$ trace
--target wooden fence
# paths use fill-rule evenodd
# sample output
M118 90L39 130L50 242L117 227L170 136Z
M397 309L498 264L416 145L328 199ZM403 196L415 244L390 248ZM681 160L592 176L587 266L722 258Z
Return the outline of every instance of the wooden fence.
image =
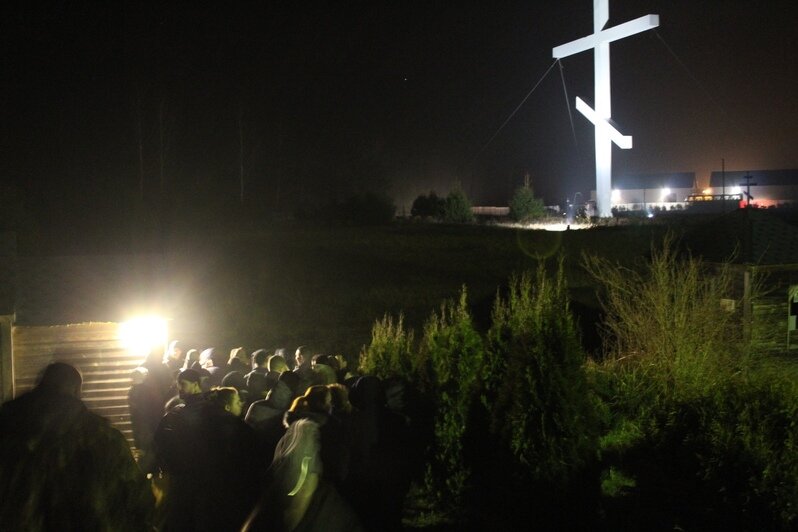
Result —
M49 326L14 326L12 330L12 353L13 396L17 397L34 387L39 373L51 362L63 362L75 366L83 375L82 399L90 410L108 419L126 438L132 446L132 434L128 402L128 393L131 385L130 372L143 362L142 356L132 354L124 348L119 337L118 323L85 323L81 324Z

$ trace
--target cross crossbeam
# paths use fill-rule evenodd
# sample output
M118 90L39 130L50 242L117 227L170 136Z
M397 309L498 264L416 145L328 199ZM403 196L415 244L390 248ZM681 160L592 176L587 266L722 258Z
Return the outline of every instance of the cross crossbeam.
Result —
M598 213L601 217L611 217L611 174L612 142L624 149L632 149L632 137L623 135L610 123L611 114L610 52L609 43L655 28L659 25L659 15L647 15L608 29L603 29L609 18L609 0L594 0L594 30L593 34L553 48L552 53L554 58L559 59L590 49L594 49L594 77L595 109L593 109L580 98L576 97L576 108L595 126L596 178L596 197Z
M595 111L586 103L580 98L576 96L576 109L582 113L596 128L597 130L610 137L611 140L622 149L631 149L633 141L631 136L622 135L609 121L598 117Z
M659 25L659 16L650 14L614 27L576 40L566 44L558 46L553 49L553 58L559 59L594 48L600 43L605 42L609 43L639 33L655 28Z

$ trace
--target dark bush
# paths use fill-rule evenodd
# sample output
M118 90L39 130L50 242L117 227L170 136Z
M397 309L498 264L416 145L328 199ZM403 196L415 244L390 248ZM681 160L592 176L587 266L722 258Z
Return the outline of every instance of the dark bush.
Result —
M440 219L444 216L445 199L439 198L435 192L431 191L428 195L420 195L415 199L411 208L411 215L415 217L428 217Z
M474 216L471 207L471 203L463 190L459 186L450 192L445 201L444 210L444 221L451 223L467 223L474 221Z
M542 200L535 197L532 187L527 184L517 189L509 205L509 212L512 219L519 222L524 222L543 217L545 214L545 207Z
M382 225L390 223L394 218L396 210L396 206L389 197L377 193L367 192L368 193L351 196L342 202L338 211L340 219L345 222L355 225Z
M395 218L396 206L388 196L370 192L350 196L342 201L311 204L301 204L294 209L294 215L298 220L332 222L363 226L388 224Z

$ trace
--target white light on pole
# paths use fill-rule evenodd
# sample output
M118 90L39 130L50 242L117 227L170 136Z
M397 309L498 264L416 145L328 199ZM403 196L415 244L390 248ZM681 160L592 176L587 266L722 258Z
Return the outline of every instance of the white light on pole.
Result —
M164 348L168 339L167 320L154 316L144 316L121 323L119 329L119 337L123 344L130 352L143 357L147 355L155 347Z

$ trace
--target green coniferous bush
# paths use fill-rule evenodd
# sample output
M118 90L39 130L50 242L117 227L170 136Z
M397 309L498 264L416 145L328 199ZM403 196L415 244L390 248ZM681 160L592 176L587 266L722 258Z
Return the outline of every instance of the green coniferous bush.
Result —
M543 217L545 214L545 207L542 200L534 196L534 191L527 181L524 185L516 190L509 205L509 214L512 219L519 222L526 222L534 219Z
M471 209L472 205L462 188L458 186L450 192L445 201L443 220L449 223L467 223L474 221L474 216Z
M393 317L387 314L381 319L376 321L373 326L371 343L361 352L359 368L361 372L383 379L398 377L410 382L414 381L417 376L415 354L413 348L413 331L404 329L404 318L401 313L395 321Z
M583 367L584 358L575 322L570 310L563 266L561 261L557 275L552 279L541 264L534 276L527 272L511 278L507 298L497 296L493 313L493 321L489 334L488 361L486 365L486 405L491 407L494 432L499 434L522 469L522 477L563 487L569 482L595 449L594 415Z
M434 218L437 219L443 218L444 215L445 199L438 197L434 190L427 195L419 195L414 201L411 208L411 216Z
M438 312L434 313L425 325L422 347L428 371L427 393L432 399L434 412L434 441L431 459L426 476L426 485L441 510L462 510L463 497L469 487L471 468L465 457L464 440L470 421L470 414L476 401L483 361L483 343L481 337L474 328L472 319L468 309L466 288L463 287L458 302L446 301Z

